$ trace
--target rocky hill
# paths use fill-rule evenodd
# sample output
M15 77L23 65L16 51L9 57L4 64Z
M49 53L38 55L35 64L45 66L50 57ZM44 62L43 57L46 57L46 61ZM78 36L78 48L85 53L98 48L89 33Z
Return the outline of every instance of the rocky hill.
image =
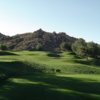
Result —
M66 47L64 48L66 49L70 49L71 45L76 39L77 38L71 37L65 33L63 32L58 33L54 32L53 33L42 31L44 30L40 29L31 33L18 34L18 35L13 36L9 37L11 36L6 36L0 33L0 44L2 44L7 45L9 49L14 50L47 50L45 51L52 50L59 50L61 49L61 45Z
M9 36L3 35L1 32L0 34L0 41L5 40L8 38L9 38Z

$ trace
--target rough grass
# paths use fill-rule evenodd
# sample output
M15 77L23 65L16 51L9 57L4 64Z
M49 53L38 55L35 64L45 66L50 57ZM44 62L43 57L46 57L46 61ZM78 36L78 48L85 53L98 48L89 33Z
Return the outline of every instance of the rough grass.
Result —
M1 53L0 58L0 100L57 100L100 100L100 59L89 59L88 61L85 59L81 59L75 56L73 53L69 52L58 53L34 51L17 51L13 52L7 51L9 52Z

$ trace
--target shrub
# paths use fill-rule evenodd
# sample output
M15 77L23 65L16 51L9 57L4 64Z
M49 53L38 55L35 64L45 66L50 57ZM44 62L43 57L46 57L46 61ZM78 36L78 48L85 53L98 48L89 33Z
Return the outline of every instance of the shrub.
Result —
M0 45L0 49L3 50L3 51L8 49L6 45Z

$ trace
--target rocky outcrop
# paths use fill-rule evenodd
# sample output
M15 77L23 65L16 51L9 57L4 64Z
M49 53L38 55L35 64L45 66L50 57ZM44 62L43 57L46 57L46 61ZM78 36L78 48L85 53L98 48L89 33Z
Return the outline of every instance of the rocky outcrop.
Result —
M6 36L0 33L0 43L3 44L7 45L9 49L16 50L34 50L42 48L40 49L43 50L48 50L46 51L51 50L55 50L59 49L60 51L60 46L63 42L66 43L66 47L67 45L67 44L71 46L71 44L77 39L75 38L70 36L63 32L58 33L54 32L53 33L42 31L44 30L40 29L36 31L35 31L32 33L28 33L20 34L10 37L11 36ZM67 50L67 47L66 48Z

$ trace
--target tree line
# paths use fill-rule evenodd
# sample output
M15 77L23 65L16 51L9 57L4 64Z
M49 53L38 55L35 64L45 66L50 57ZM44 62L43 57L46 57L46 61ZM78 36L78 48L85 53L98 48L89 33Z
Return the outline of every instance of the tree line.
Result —
M89 57L96 58L100 58L100 45L96 43L92 42L87 42L83 39L79 39L77 40L73 43L71 47L73 52L78 56L81 57Z

